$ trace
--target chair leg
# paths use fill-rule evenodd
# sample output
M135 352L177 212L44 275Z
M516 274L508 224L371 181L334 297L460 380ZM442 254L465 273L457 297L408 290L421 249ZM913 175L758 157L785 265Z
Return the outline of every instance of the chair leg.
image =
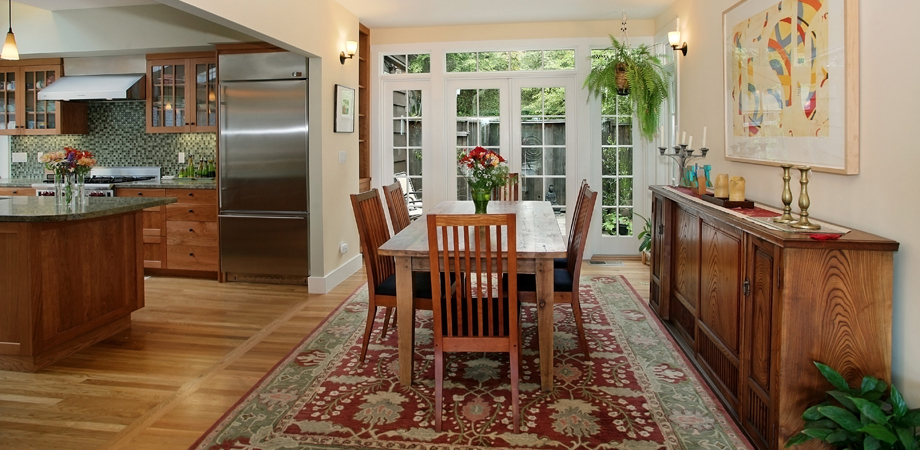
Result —
M580 307L580 302L578 296L574 296L571 303L577 329L579 341L583 351L586 360L590 360L589 349L587 343L584 327L581 308Z
M519 392L519 370L518 370L520 362L520 345L517 349L513 349L509 352L511 371L511 389L512 403L513 425L513 433L518 434L520 430Z
M373 324L376 314L377 307L375 306L369 305L365 331L363 339L362 348L360 358L360 362L364 362L369 341L371 332L373 327Z
M383 339L386 336L391 315L396 309L395 307L387 307L386 310L382 333L381 336ZM394 323L394 328L395 326L395 321Z
M439 348L435 348L434 362L435 372L435 386L436 390L435 395L435 432L441 432L442 426L443 391L443 367L444 363L443 358L443 351Z

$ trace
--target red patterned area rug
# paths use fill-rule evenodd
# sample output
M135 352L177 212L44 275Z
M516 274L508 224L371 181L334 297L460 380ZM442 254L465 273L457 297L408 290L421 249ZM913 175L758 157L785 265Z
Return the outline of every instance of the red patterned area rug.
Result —
M358 363L367 301L366 287L359 290L193 445L193 449L524 449L721 449L752 448L680 353L640 297L623 277L581 278L582 303L592 360L586 363L579 348L570 307L558 304L555 311L555 391L548 393L540 390L535 310L529 305L524 306L524 367L521 384L521 433L512 434L508 357L498 354L450 354L445 362L445 392L443 433L434 432L433 350L430 312L417 313L415 382L409 388L398 385L397 333L393 329L379 341L384 311L380 309L365 364Z

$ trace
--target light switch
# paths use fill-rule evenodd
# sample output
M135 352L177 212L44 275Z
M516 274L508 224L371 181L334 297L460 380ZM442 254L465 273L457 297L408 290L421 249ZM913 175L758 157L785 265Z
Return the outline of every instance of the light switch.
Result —
M181 164L185 163L186 161L186 156L185 152L179 152L178 155L178 163Z
M13 152L11 156L12 156L12 162L17 163L22 163L27 162L27 153L25 152Z
M345 164L347 159L347 153L344 151L340 151L339 154L339 163L341 164Z

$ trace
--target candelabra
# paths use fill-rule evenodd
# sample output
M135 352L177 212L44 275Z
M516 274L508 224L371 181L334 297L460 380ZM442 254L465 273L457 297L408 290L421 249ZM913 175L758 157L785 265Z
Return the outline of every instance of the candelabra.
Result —
M673 153L665 153L668 147L658 147L660 155L672 158L679 165L679 174L680 180L677 186L684 187L692 187L689 183L686 176L686 168L688 163L692 160L705 158L709 150L708 148L704 148L700 149L701 155L694 155L695 150L691 149L688 149L686 144L682 144L673 147Z

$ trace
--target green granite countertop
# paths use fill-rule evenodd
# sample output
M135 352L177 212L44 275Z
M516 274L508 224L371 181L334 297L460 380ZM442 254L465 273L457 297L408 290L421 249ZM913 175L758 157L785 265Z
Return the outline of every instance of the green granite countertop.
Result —
M120 183L115 185L116 189L122 188L139 189L216 189L216 178L176 178L174 179L162 179L158 182L150 181L141 181L126 183Z
M43 182L36 178L0 178L0 188L30 188L33 184Z
M87 204L75 210L71 210L61 205L56 205L54 197L24 196L0 196L0 222L49 222L81 220L125 213L176 202L176 198L145 198L123 197L90 197Z

